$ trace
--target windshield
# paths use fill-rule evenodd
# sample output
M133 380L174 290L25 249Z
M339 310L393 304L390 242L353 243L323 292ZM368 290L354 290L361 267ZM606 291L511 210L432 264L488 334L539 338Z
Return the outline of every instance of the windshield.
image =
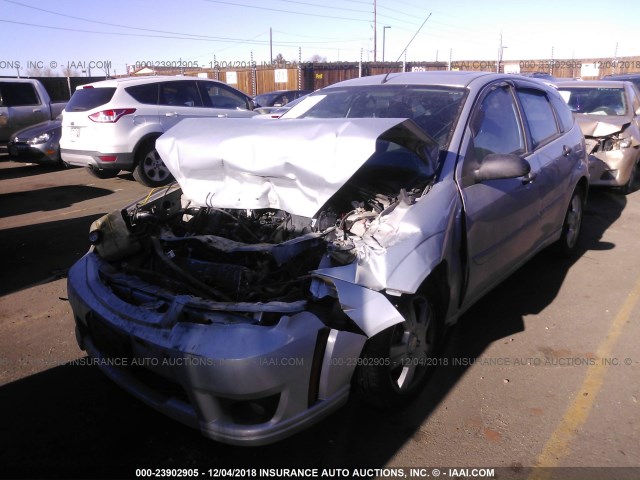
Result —
M558 89L561 96L567 103L571 111L575 113L599 115L622 116L627 115L627 102L626 102L623 88L582 87L562 87Z
M466 93L464 89L447 87L392 85L327 88L307 97L304 101L294 107L284 116L291 118L410 118L436 141L442 150L447 147L456 124Z

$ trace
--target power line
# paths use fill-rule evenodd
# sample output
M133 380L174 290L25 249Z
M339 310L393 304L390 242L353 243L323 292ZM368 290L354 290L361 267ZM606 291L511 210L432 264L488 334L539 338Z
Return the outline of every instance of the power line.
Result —
M202 0L210 3L223 4L237 7L250 8L262 10L271 11L296 15L311 16L311 17L326 18L349 21L353 21L364 22L370 23L370 20L363 19L349 18L328 15L298 12L288 10L265 7L251 5L241 4L219 0Z
M137 37L156 38L173 39L199 41L220 42L235 42L241 44L268 45L270 41L259 41L243 39L235 39L223 37L213 37L199 38L187 37L172 35L158 35L140 34L121 32L113 32L97 31L82 29L78 29L63 27L59 27L48 25L44 25L0 19L0 22L25 26L49 29L61 31L68 31L82 33L99 34L104 35ZM302 42L279 42L273 44L283 47L289 47L297 45Z

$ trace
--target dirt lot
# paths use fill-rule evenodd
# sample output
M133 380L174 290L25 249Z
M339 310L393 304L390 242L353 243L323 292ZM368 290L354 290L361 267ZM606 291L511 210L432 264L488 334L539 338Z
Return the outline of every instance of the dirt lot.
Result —
M425 468L423 478L438 466L445 476L454 476L447 468L498 467L496 478L524 478L539 474L553 477L640 478L640 266L640 191L626 197L607 191L592 191L586 216L580 255L569 261L560 261L544 251L466 314L448 338L444 357L448 365L439 367L420 398L404 411L378 412L355 401L313 428L279 443L261 448L241 448L218 444L154 412L108 381L96 368L72 362L85 356L75 342L73 321L67 300L65 277L68 267L88 249L88 227L94 219L147 193L126 174L111 180L96 180L81 169L57 170L0 161L0 251L3 255L0 282L0 477L80 478L135 477L137 468L198 468L203 476L216 476L221 468L345 468L351 476L386 476L372 469L403 467ZM533 467L619 467L611 469L528 470Z

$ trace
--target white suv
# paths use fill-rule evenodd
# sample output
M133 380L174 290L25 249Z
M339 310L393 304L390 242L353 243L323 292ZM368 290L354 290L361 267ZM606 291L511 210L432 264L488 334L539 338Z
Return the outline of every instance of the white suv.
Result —
M153 187L164 185L171 181L172 177L155 150L155 140L163 133L182 119L190 117L248 117L256 115L251 97L221 82L193 77L156 77L112 79L79 86L63 111L62 136L60 143L62 160L68 164L87 167L90 173L99 178L113 178L122 170L132 171L136 180L142 184Z

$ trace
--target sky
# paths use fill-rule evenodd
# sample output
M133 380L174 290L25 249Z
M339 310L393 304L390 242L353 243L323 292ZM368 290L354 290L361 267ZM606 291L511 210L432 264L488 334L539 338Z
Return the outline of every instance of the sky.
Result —
M595 58L607 58L640 55L637 20L640 16L640 0L619 0L613 4L600 0L538 0L534 1L464 0L375 0L376 14L374 24L374 0L55 0L0 0L0 76L28 75L29 67L40 67L61 75L65 66L80 75L103 75L106 68L111 75L125 74L127 66L145 63L191 66L235 65L268 62L279 53L288 61L309 61L315 54L329 61L369 61L378 60L387 60L428 61L497 60L501 37L504 60ZM374 50L374 25L378 35Z

